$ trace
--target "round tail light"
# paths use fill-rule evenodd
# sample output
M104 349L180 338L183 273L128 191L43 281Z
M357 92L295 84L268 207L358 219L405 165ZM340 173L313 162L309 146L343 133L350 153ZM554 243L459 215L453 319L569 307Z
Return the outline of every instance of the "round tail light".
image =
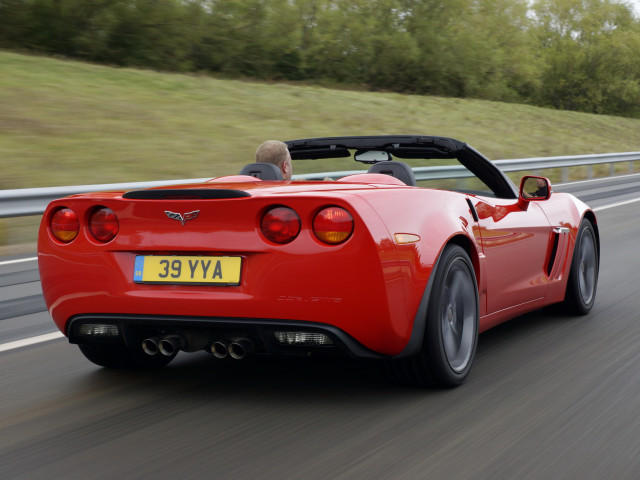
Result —
M288 243L295 239L299 233L301 228L301 222L299 216L293 209L286 207L274 207L267 211L263 216L261 222L261 231L266 238L275 243L282 244Z
M119 223L116 214L110 209L105 207L101 207L90 214L89 223L89 228L91 233L96 240L104 243L108 242L114 238L118 232L119 228Z
M323 208L315 217L313 223L313 230L317 238L323 242L328 244L335 245L342 243L350 237L354 228L354 223L352 215L346 210L340 207L334 207Z
M53 235L59 241L66 243L70 242L75 239L79 232L79 222L76 214L70 208L59 208L52 216L50 222L50 228Z

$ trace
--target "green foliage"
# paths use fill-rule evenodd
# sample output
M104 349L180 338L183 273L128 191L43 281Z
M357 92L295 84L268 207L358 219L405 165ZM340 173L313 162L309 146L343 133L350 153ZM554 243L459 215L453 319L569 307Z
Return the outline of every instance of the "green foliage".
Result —
M534 7L537 19L536 32L542 49L539 54L546 64L541 80L542 84L537 97L540 103L563 109L634 116L640 116L640 26L627 7L610 0L539 0Z
M92 0L0 0L0 47L36 51L114 65L142 67L168 71L212 72L230 77L301 81L412 93L530 103L564 109L640 117L640 22L622 0Z

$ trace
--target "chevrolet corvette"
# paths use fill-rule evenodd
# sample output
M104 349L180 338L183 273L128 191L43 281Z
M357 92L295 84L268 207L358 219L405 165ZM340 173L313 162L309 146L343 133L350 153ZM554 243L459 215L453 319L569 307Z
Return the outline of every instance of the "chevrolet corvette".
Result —
M344 354L357 358L381 359L393 378L408 384L453 387L464 382L472 367L480 333L511 318L556 303L568 314L588 314L594 303L598 278L600 243L595 213L571 194L553 192L548 178L524 175L518 187L486 157L464 142L444 137L400 135L300 139L286 142L293 161L321 161L330 158L350 158L367 166L335 180L283 180L279 168L265 163L248 164L236 175L217 177L203 183L76 195L52 201L43 216L38 238L38 262L45 301L55 324L90 361L107 368L158 368L166 365L180 352L208 351L217 358L241 359L248 355L289 355ZM421 164L413 170L403 160Z

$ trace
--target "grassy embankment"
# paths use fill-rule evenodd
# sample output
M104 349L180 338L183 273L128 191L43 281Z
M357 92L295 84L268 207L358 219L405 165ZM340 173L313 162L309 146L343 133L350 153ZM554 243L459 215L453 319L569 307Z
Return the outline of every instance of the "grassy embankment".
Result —
M269 138L288 139L315 136L401 133L415 133L449 136L466 141L493 159L633 151L640 151L640 120L553 110L521 105L474 100L326 89L318 86L260 83L108 67L0 51L0 189L205 177L236 173L241 166L252 161L256 145ZM353 161L317 162L296 162L295 173L353 169L358 167ZM32 235L8 233L6 220L0 222L0 245L34 239ZM11 223L29 226L38 222L34 219L13 219Z

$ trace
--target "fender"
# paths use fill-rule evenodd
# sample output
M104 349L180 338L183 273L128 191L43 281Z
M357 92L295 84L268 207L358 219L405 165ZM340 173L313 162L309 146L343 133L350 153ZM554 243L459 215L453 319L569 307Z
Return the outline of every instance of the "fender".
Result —
M439 266L442 250L434 264L414 319L411 335L405 347L401 353L390 358L396 359L405 358L415 355L420 351L424 337L425 328L426 328L427 313L433 282L434 274Z

